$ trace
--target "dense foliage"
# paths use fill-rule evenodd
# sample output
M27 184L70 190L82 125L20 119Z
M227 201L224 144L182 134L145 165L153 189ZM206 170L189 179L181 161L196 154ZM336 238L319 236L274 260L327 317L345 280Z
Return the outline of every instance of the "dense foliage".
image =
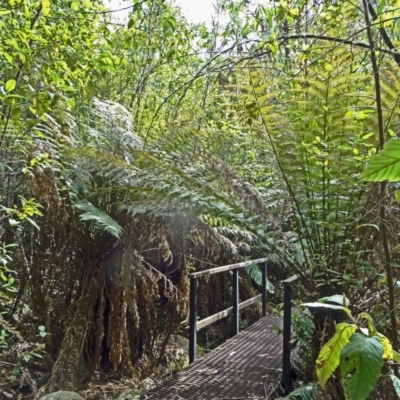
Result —
M14 342L39 334L42 341L39 351L50 359L51 378L45 389L74 389L90 381L95 374L146 377L168 360L168 342L188 316L188 272L245 259L268 257L272 304L281 302L278 281L295 272L299 277L298 300L309 301L343 292L351 300L353 321L335 325L329 317L314 314L313 346L317 364L332 354L330 343L340 342L328 369L316 369L322 390L352 399L366 398L373 385L360 394L356 381L360 374L373 383L390 371L387 363L399 349L397 336L399 203L399 93L398 19L400 3L396 0L329 1L319 0L263 1L219 0L212 24L190 24L173 1L153 0L127 2L127 22L116 22L101 0L66 1L56 0L4 0L0 6L0 238L0 349L13 353ZM208 317L230 301L229 274L199 283L199 314ZM260 271L252 266L241 282L241 298L247 298L261 283ZM360 321L367 311L379 324L364 333ZM328 380L340 365L344 390ZM31 349L13 359L18 370L25 357L40 354ZM345 363L353 355L361 366L355 373ZM364 347L366 355L357 353L357 346ZM249 310L249 319L258 312Z

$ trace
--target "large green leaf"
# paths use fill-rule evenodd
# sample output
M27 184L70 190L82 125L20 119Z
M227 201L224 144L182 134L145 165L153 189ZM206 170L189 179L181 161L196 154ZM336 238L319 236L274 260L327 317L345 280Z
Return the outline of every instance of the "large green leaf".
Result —
M367 398L371 391L375 386L380 374L383 363L383 358L384 349L378 336L367 336L361 333L355 333L351 338L349 343L342 350L340 358L340 367L346 399L353 400L363 400Z
M14 90L16 86L16 82L17 83L15 79L11 79L7 81L5 85L5 88L7 92L10 92Z
M341 351L345 345L349 342L350 338L357 329L356 325L351 325L347 323L341 323L336 326L336 333L324 346L320 352L316 364L316 368L317 376L320 384L323 389L327 381L339 365Z
M396 182L400 180L400 140L396 139L392 139L385 143L383 150L372 157L370 162L361 175L361 178L366 181L373 181L378 182L385 181Z

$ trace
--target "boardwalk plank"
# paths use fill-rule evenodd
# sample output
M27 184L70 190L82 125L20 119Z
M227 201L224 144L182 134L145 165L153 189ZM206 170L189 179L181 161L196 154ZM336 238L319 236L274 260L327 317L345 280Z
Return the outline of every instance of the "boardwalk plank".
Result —
M274 315L268 315L217 348L204 357L197 360L187 368L177 373L157 387L147 392L141 399L146 400L252 400L271 399L271 395L276 389L280 380L282 360L282 335L271 329L272 325L282 328L282 318Z

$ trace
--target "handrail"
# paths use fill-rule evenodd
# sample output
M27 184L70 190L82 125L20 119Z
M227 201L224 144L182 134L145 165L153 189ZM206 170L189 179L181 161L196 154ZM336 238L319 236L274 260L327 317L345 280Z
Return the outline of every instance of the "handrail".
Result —
M200 321L197 321L197 331L233 313L233 307L229 307L229 308L215 314L204 319ZM240 310L246 308L246 307L256 303L256 302L262 298L262 294L256 296L238 304L239 311Z
M196 272L189 274L190 282L190 304L189 327L189 363L193 363L196 359L197 331L229 315L233 314L233 334L236 335L239 331L239 311L244 308L254 303L261 298L262 300L262 316L266 316L267 296L267 291L266 287L267 277L267 269L266 258L262 258L256 260L248 261L215 268L209 270ZM232 271L233 279L232 283L233 289L233 306L197 322L197 282L198 278L226 271ZM284 288L284 301L283 334L282 369L281 390L284 396L288 395L292 389L291 384L290 372L291 368L290 354L292 347L290 342L291 338L291 314L292 284L300 278L296 275L294 275L281 282ZM262 268L262 294L256 296L243 302L239 303L239 269L253 264L260 264Z
M294 282L299 279L299 276L298 275L294 275L290 277L283 281L282 282L283 286L289 286Z
M254 260L242 262L228 265L214 268L212 269L191 273L187 276L190 278L198 278L215 274L227 271L246 267L255 264L259 264L268 260L267 258L262 258Z
M261 296L262 302L262 316L266 316L267 296L266 281L267 271L267 257L255 260L242 262L215 268L209 270L196 272L189 274L190 282L190 303L189 326L189 363L194 362L197 356L196 352L197 340L197 331L233 313L233 335L239 334L239 311L244 308L256 302ZM232 307L217 313L197 322L197 282L198 278L226 271L232 271L233 301ZM262 271L262 294L254 297L239 304L239 269L255 264L260 264Z

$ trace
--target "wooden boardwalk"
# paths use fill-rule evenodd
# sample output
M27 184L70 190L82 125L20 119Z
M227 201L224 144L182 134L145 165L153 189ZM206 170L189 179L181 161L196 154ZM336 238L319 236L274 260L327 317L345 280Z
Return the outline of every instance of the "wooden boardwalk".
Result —
M198 359L187 368L177 373L157 387L147 392L141 399L146 400L262 400L275 398L277 393L281 393L279 387L281 378L282 356L282 335L270 328L276 326L282 329L283 325L282 318L274 315L268 315L232 338L202 358Z

